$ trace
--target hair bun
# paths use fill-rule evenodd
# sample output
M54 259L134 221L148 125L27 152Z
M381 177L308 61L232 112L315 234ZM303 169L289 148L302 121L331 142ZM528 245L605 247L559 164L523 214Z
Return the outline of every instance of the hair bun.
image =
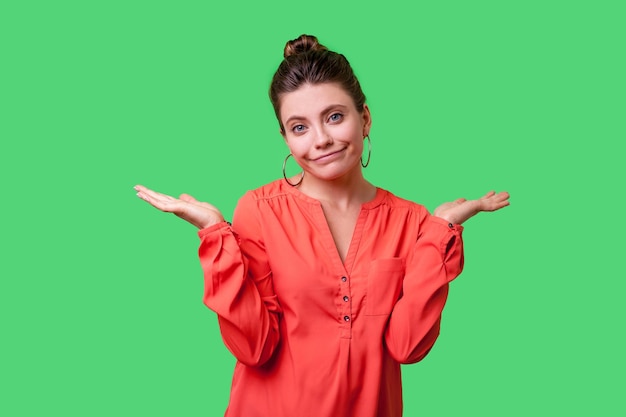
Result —
M290 56L311 51L324 51L329 49L319 43L316 37L311 35L302 34L297 38L293 40L287 42L284 51L284 57L286 58Z

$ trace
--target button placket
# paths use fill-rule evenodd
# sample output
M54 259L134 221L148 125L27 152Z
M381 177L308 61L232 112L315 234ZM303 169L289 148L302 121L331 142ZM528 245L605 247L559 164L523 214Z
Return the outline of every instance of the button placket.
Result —
M346 329L349 333L351 325L351 314L352 316L351 306L349 302L350 300L349 293L350 295L350 290L347 276L341 276L341 293L344 295L340 295L343 302L340 310L343 322L348 326Z

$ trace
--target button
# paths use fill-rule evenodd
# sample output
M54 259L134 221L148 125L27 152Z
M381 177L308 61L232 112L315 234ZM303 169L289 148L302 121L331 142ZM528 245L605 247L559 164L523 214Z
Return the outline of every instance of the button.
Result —
M448 226L449 228L453 228L455 226L451 223L449 223Z
M345 317L344 315L344 321L348 322L350 321L350 317L346 315Z
M344 296L343 299L344 302L348 302L349 301L349 297L348 296Z
M342 278L341 276L341 281L344 282L348 281L347 280L347 277L343 276Z

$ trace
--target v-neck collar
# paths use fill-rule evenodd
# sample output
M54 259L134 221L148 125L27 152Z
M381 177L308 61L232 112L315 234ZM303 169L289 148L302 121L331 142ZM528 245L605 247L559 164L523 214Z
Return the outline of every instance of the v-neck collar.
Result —
M352 271L362 237L369 210L373 209L382 203L386 196L387 192L376 186L376 194L373 199L362 204L353 232L348 249L345 260L342 261L328 224L320 201L305 194L295 187L285 184L284 189L291 194L309 204L319 232L320 232L320 238L335 267L349 275Z
M279 180L283 183L282 189L287 192L311 204L318 204L321 208L321 202L318 200L303 193L296 187L291 186L287 184L284 180ZM374 208L379 205L383 202L386 196L387 192L383 189L376 187L376 193L373 199L369 201L362 204L360 209L370 209Z

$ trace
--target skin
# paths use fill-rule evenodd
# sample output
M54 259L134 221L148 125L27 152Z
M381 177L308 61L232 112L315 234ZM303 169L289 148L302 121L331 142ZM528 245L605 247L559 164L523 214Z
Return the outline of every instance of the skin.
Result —
M369 133L372 119L367 104L361 113L355 107L352 99L338 84L321 84L315 85L305 84L295 91L281 96L280 116L284 129L281 133L293 157L305 172L305 179L299 189L304 193L330 205L346 208L353 202L359 205L375 196L376 188L364 179L360 162L365 138Z
M339 252L343 256L347 250L354 226L362 204L373 199L377 189L363 177L360 159L363 151L364 139L369 133L372 121L369 108L365 105L363 111L358 111L349 95L338 84L324 83L315 85L305 84L295 91L283 95L280 99L280 118L284 129L281 133L289 150L304 172L304 179L298 187L301 192L320 201ZM185 193L176 198L156 192L141 185L136 185L137 196L159 210L172 213L200 229L225 221L224 217L216 207L208 203L199 201ZM442 204L433 211L434 215L454 224L461 224L480 212L493 212L509 205L509 193L490 191L479 199L469 200L462 198ZM290 180L295 183L300 178L299 174Z

